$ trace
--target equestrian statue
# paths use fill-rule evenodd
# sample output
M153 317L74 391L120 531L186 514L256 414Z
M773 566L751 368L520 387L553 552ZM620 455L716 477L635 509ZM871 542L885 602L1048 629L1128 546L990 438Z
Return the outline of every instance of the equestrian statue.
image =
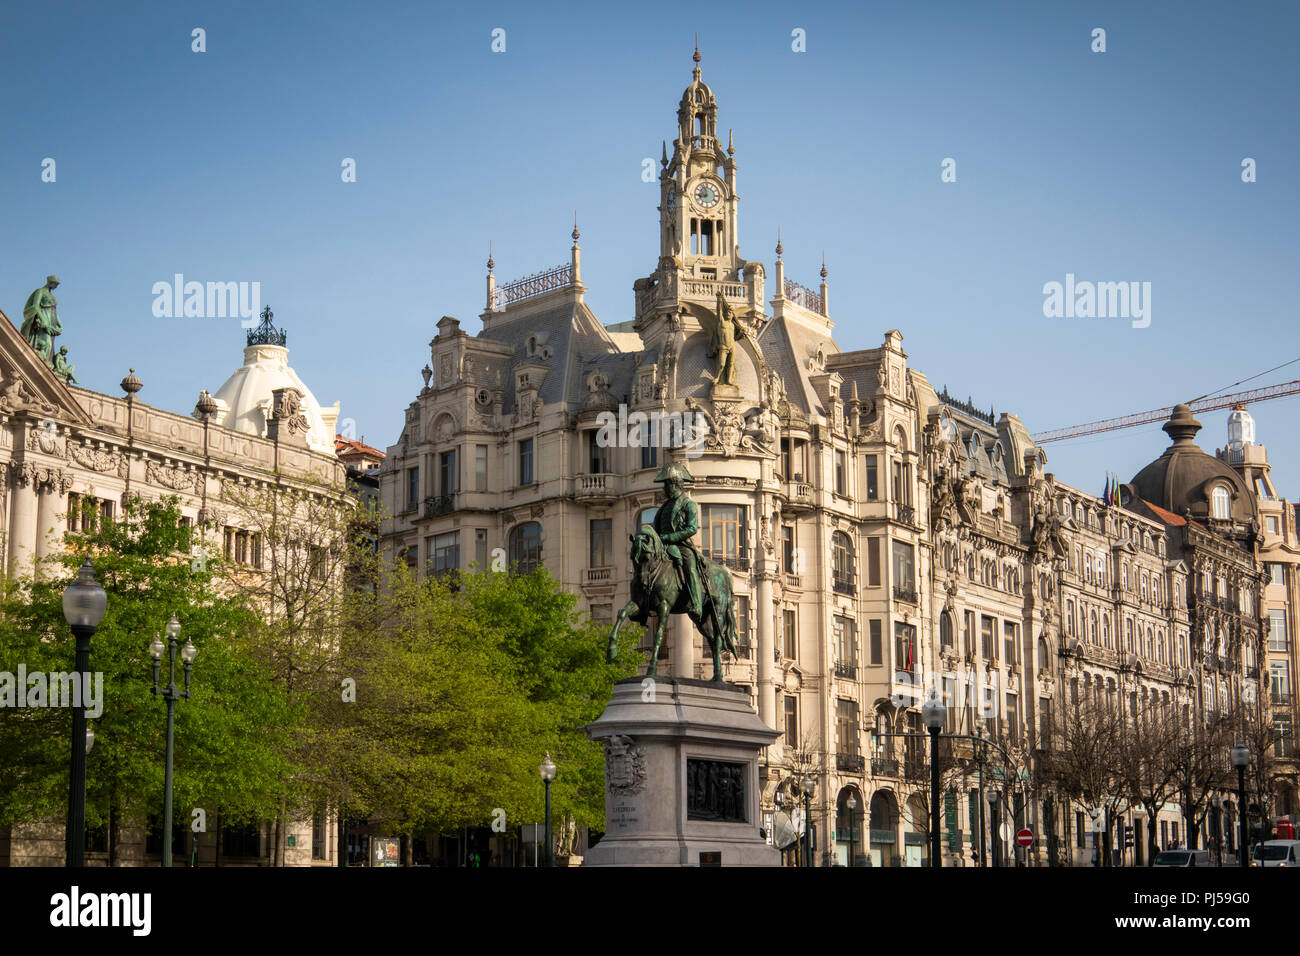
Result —
M619 611L610 634L607 657L611 662L617 654L616 638L623 621L627 618L644 625L652 611L657 618L647 676L656 677L658 654L670 614L687 614L704 637L712 652L715 682L722 683L722 653L724 649L737 658L737 629L731 577L726 567L703 556L691 541L700 528L699 507L685 492L684 485L695 482L684 462L665 463L654 479L665 486L666 501L656 512L653 524L642 524L632 540L631 556L634 570L629 603Z

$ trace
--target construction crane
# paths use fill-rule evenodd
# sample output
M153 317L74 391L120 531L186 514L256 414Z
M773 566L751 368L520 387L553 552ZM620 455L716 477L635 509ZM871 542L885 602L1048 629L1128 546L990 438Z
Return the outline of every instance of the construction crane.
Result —
M1173 411L1172 406L1135 414L1038 433L1030 436L1036 445L1064 440L1167 420ZM1300 379L1289 382L1252 390L1204 398L1188 403L1193 413L1205 412L1229 407L1239 404L1248 404L1300 394Z

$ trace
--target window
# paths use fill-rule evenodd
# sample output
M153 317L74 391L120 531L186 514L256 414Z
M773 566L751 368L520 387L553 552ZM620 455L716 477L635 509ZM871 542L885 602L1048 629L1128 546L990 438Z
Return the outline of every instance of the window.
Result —
M512 529L509 536L509 556L512 569L521 574L531 574L541 562L541 525L536 522L527 522Z
M1288 664L1284 661L1275 661L1270 664L1270 686L1274 704L1288 704L1290 699L1290 685Z
M856 669L857 663L857 645L854 621L848 617L836 616L833 620L833 629L836 651L836 667L842 667ZM840 674L839 676L855 676L855 674Z
M457 479L456 452L453 450L440 454L439 475L441 492L442 496L453 496L457 490Z
M806 462L807 442L799 439L781 439L780 445L782 474L785 479L800 482L804 481L807 473Z
M982 615L980 620L981 650L984 662L996 662L996 650L994 642L995 624L994 619L986 615Z
M788 574L795 574L795 560L794 529L793 525L783 525L781 529L782 564L784 572Z
M1284 758L1289 758L1295 755L1293 741L1292 718L1290 714L1277 714L1274 718L1274 756Z
M951 651L954 645L953 624L951 612L945 611L940 615L940 635L941 649L947 651Z
M1044 749L1051 749L1052 745L1052 698L1040 698L1039 707L1039 748Z
M1127 653L1135 653L1133 631L1133 620L1130 618L1125 620L1125 649Z
M1214 488L1212 492L1212 517L1218 519L1227 519L1229 516L1229 493L1226 487L1220 485Z
M419 468L415 467L407 470L407 502L408 506L413 506L417 504L419 500Z
M880 538L871 538L867 540L868 587L881 587L881 575Z
M222 851L224 857L255 857L260 856L260 828L256 823L244 826L232 827L222 827Z
M741 658L750 658L750 599L748 595L735 595L735 601L738 649Z
M488 533L487 529L475 529L475 564L479 570L486 570L488 566L487 555L487 537Z
M1012 744L1019 744L1019 719L1018 698L1016 694L1008 692L1006 696L1006 717L1007 735Z
M964 614L964 652L967 659L974 660L975 618L975 613L967 610Z
M1277 516L1273 515L1265 516L1265 528L1268 533L1275 535L1279 534L1279 520Z
M75 492L68 495L68 504L66 516L66 530L69 532L76 532L80 530L80 525L82 501L81 496Z
M1010 621L1004 621L1004 637L1005 663L1013 666L1018 660L1017 648L1019 641L1019 625Z
M860 753L860 746L858 708L857 702L852 700L838 699L836 710L836 725L838 741L837 748L839 753L849 755L856 755Z
M657 456L658 444L650 441L650 426L647 424L642 427L642 442L640 451L641 469L657 468Z
M879 496L878 487L878 457L874 455L868 455L865 460L866 466L866 497L870 500L877 500Z
M606 474L612 471L610 460L610 448L602 443L599 437L601 433L599 430L590 430L586 432L587 437L589 472L593 474Z
M613 557L612 519L591 519L590 524L590 568L605 568L611 566Z
M1285 611L1278 609L1269 610L1269 628L1268 635L1270 652L1287 652L1289 648L1287 633Z
M882 622L878 619L869 620L869 665L874 666L881 666L883 653L882 646Z
M848 535L840 531L835 531L832 536L832 565L834 586L834 590L853 593L855 570L852 543Z
M704 555L731 568L748 569L746 516L747 508L739 505L700 505L702 550Z
M898 541L892 541L893 565L893 578L895 586L909 592L914 592L915 584L914 549L912 545Z
M328 576L328 568L327 563L328 553L326 548L318 546L309 546L309 577L314 580L326 580Z
M519 442L519 485L526 486L534 483L533 457L534 439L527 439Z
M1067 637L1075 637L1075 621L1074 602L1071 600L1067 600L1066 605L1065 620Z
M912 672L919 667L919 661L917 657L916 636L916 628L912 625L896 621L895 626L895 651L894 664L895 670Z
M786 695L784 699L784 741L787 746L797 747L799 742L798 733L798 720L797 697Z
M797 611L793 608L785 608L783 612L783 650L785 658L791 660L797 659Z
M1283 564L1269 562L1267 568L1270 585L1281 585L1285 583L1285 569ZM71 495L70 500L69 514L71 515Z
M835 492L840 495L847 495L847 482L845 452L837 449L834 453L834 470Z
M488 491L488 445L475 445L475 490L480 491Z
M900 460L893 460L892 465L892 486L893 500L899 505L911 505L911 464Z
M640 526L648 524L653 526L657 514L658 508L656 507L641 509L637 519L637 527L639 531Z

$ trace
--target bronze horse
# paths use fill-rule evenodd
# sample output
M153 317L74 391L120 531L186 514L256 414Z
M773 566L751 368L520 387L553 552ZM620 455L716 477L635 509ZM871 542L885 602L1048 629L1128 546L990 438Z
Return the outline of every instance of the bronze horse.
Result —
M612 662L617 653L616 638L623 621L627 618L644 625L652 611L657 620L647 676L656 677L658 653L663 640L669 615L687 613L688 593L659 536L651 524L643 524L636 536L629 536L632 543L631 556L634 568L630 602L619 611L610 634L607 656ZM736 643L737 628L730 574L724 566L706 558L700 557L700 574L704 592L701 619L691 618L708 643L713 657L715 682L722 683L722 650L727 650L736 659L739 655Z

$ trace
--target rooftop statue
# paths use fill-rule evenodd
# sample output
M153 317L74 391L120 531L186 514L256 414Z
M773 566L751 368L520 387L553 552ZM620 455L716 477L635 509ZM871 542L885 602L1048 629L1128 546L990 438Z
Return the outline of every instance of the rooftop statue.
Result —
M60 283L56 276L47 276L46 284L34 291L29 297L23 309L24 321L20 331L23 336L34 348L48 367L54 370L55 364L54 339L63 332L57 313L57 301L52 292Z

